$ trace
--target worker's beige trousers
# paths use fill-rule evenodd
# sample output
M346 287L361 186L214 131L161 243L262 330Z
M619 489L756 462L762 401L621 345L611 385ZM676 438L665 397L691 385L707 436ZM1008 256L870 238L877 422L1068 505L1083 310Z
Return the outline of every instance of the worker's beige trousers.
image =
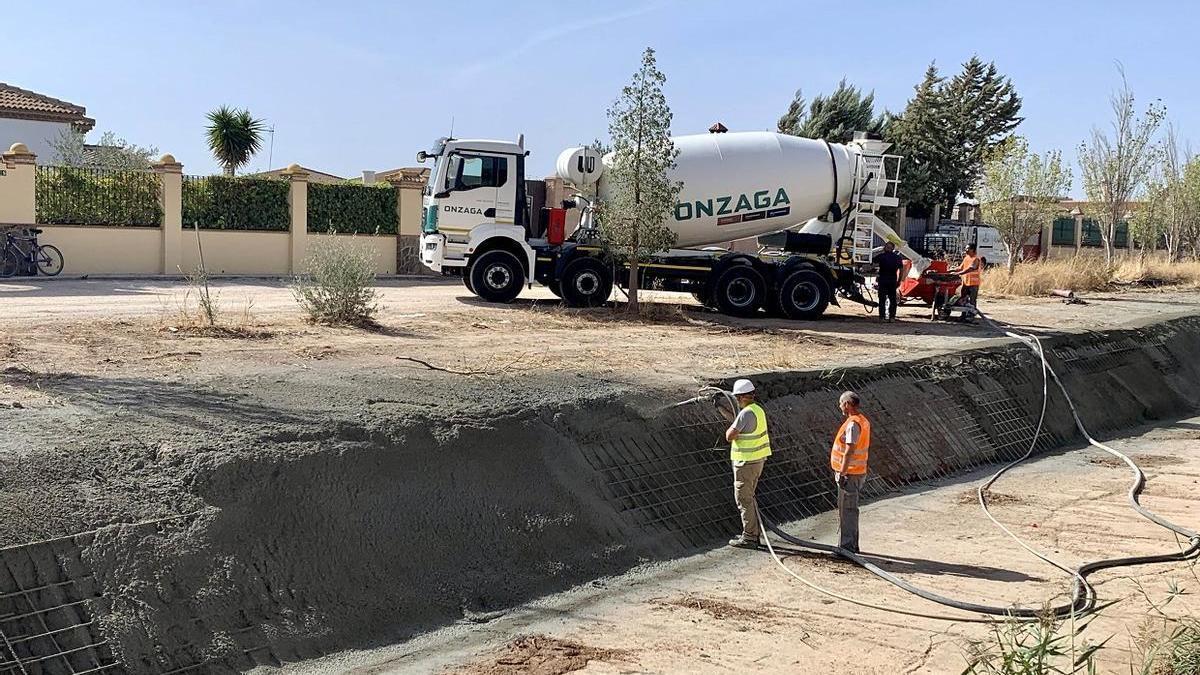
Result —
M755 491L764 466L765 460L750 462L735 462L733 466L734 484L734 495L740 515L743 528L742 537L749 539L758 539L760 534L758 514L755 498Z

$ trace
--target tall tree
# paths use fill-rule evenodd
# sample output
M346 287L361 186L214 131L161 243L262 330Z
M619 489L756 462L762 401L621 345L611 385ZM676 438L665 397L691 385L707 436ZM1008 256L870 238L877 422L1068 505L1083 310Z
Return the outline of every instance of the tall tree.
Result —
M1079 158L1084 190L1088 200L1087 213L1100 223L1107 263L1112 264L1115 253L1116 226L1125 219L1130 209L1130 202L1144 184L1157 161L1160 151L1154 140L1166 111L1159 102L1151 103L1140 117L1135 113L1135 97L1127 82L1123 68L1118 66L1122 87L1109 96L1113 117L1111 134L1094 127L1090 139L1080 144Z
M835 143L845 143L851 139L855 131L881 132L884 122L884 116L874 114L874 92L864 94L843 78L833 93L827 96L818 95L807 106L801 91L797 90L787 112L779 119L777 127L781 133L824 140Z
M1184 237L1191 250L1193 260L1200 261L1200 156L1194 156L1189 158L1184 166L1179 187L1181 194L1181 202L1185 210L1182 231Z
M970 195L982 169L984 160L997 146L1005 140L1022 120L1019 116L1021 101L1008 78L1000 74L995 65L974 57L962 65L962 71L948 80L943 78L934 64L930 65L903 112L884 127L884 137L894 143L897 153L905 156L902 172L901 197L919 213L926 212L939 203L951 210L959 195Z
M233 176L238 168L246 164L261 147L265 124L262 119L253 118L247 110L222 106L206 114L210 124L205 128L208 145L215 158L223 166L225 175Z
M1141 247L1142 258L1147 259L1167 233L1170 201L1170 190L1161 174L1148 179L1137 195L1138 206L1131 213L1128 222L1130 238Z
M666 77L657 67L654 49L646 48L640 66L608 111L612 158L608 171L612 188L608 199L599 205L597 213L601 236L611 255L629 264L628 284L629 312L638 312L639 261L674 244L676 234L666 226L682 185L669 177L678 153L670 136L672 114L662 90Z
M1009 252L1007 268L1011 275L1025 242L1053 221L1059 210L1058 204L1071 186L1070 168L1063 166L1060 151L1049 151L1042 155L1030 152L1027 141L1023 137L1013 136L992 150L985 160L983 170L974 187L985 222L996 227Z
M1185 170L1191 159L1190 148L1181 155L1175 125L1168 123L1161 155L1161 167L1157 172L1162 178L1165 201L1163 221L1162 241L1165 245L1168 261L1174 262L1179 260L1186 232L1192 220L1200 215L1197 210L1200 204L1193 205L1188 202Z
M944 80L934 63L928 66L922 81L915 88L914 95L901 114L890 119L883 129L884 138L893 143L893 152L903 156L900 190L900 198L911 207L914 214L926 212L944 199L937 177L945 154L943 138L945 109L942 90Z
M1018 116L1021 106L1021 101L1007 77L1000 75L994 63L984 63L976 55L962 65L962 71L946 82L942 98L946 108L946 127L942 140L947 151L945 164L940 179L946 204L951 210L959 194L971 196L971 190L981 172L985 158L1010 135L1023 119Z

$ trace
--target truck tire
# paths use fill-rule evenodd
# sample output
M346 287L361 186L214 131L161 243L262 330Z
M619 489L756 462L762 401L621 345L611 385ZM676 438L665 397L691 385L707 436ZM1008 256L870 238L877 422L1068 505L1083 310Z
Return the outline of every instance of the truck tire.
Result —
M717 309L724 314L741 317L753 316L763 304L765 299L765 283L761 274L750 265L738 264L730 267L719 275L713 285L712 299Z
M484 253L471 263L469 278L471 290L481 298L489 302L506 303L512 302L519 294L525 282L525 275L520 260L508 250L496 249Z
M800 269L791 273L780 286L778 297L778 305L784 316L792 320L815 319L823 315L829 303L830 297L829 285L819 272L811 269Z
M562 297L569 307L594 307L606 304L612 292L613 282L608 267L593 258L579 258L569 263L564 269L560 283Z
M691 291L691 294L698 303L703 306L708 307L712 307L712 301L710 295L705 288L704 290L695 290Z
M562 299L563 297L561 286L561 282L556 280L551 282L547 284L547 287L556 298Z
M471 269L472 268L468 267L463 269L462 279L465 286L470 293L475 294L473 287L472 289L471 274Z

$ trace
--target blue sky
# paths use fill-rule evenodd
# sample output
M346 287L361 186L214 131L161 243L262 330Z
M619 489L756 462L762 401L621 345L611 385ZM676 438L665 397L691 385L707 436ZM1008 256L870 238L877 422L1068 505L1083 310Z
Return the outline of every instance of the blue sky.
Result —
M514 138L525 132L534 173L549 173L559 149L607 135L605 108L633 72L644 46L656 47L677 134L700 132L719 119L732 130L771 129L798 87L810 95L831 90L842 77L876 94L879 105L901 110L930 60L949 72L973 54L995 61L1024 98L1022 132L1036 149L1061 148L1074 165L1075 149L1093 125L1108 124L1108 95L1118 82L1114 61L1121 61L1141 102L1160 97L1184 137L1200 148L1200 89L1197 84L1199 3L1187 2L832 2L555 2L261 2L222 0L199 2L5 0L0 7L0 25L6 26L0 80L85 105L100 131L111 130L131 141L173 153L190 174L217 171L203 140L204 113L222 103L246 108L275 126L273 166L295 162L341 175L413 164L414 153L453 128L458 137ZM249 167L267 169L266 149Z

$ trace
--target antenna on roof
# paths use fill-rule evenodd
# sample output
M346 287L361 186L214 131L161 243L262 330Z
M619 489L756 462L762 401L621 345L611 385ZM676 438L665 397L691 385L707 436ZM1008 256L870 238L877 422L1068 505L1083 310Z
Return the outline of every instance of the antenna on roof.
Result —
M271 127L267 130L270 136L269 147L269 156L267 168L268 172L272 168L273 154L273 146L275 131L274 124L272 123Z
M449 140L453 140L453 132L455 119L452 115L450 127L450 131L448 137Z

